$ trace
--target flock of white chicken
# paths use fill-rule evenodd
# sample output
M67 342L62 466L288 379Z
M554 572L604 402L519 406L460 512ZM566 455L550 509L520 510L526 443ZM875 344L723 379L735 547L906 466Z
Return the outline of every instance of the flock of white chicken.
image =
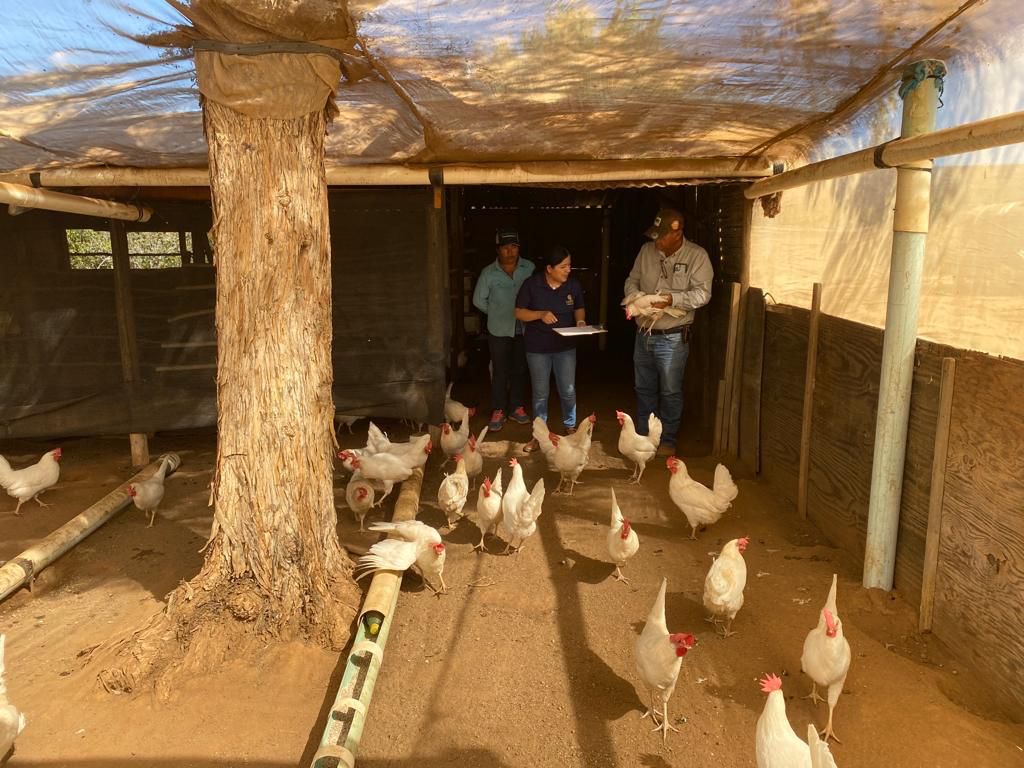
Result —
M849 668L851 654L836 607L836 577L816 626L806 636L801 663L814 685L811 695L818 702L817 686L827 689L828 724L821 734L811 724L806 742L789 726L779 678L767 675L760 684L768 696L755 732L758 768L825 768L835 765L826 741L834 737L833 713ZM362 530L365 516L393 486L424 465L433 446L428 435L413 438L407 443L393 443L370 421L366 448L340 451L339 457L352 474L345 494ZM505 485L501 468L480 480L474 517L482 536L474 548L486 551L488 534L499 536L505 543L504 554L517 553L535 532L546 494L543 476L528 490L519 460L510 458L511 476ZM637 672L651 700L647 712L665 740L672 729L667 709L684 657L697 643L692 633L670 633L665 615L666 578L661 587L635 648ZM419 521L370 524L369 530L390 533L391 537L375 543L359 562L359 577L381 570L417 570L435 594L448 591L443 576L446 551L441 531ZM464 515L472 486L484 473L481 445L487 436L486 426L477 437L469 432L470 409L452 399L449 387L440 439L446 462L455 461L455 470L442 479L436 499L450 531ZM710 488L691 478L683 461L674 456L667 459L669 496L690 524L692 540L699 530L720 520L739 493L726 466L718 464ZM727 542L705 576L703 602L709 618L726 638L732 635L732 622L743 606L747 572L744 554L750 539L743 537ZM554 435L543 421L535 418L532 432L549 470L559 473L557 492L571 495L589 458L596 418L591 414L571 435ZM630 481L639 484L648 462L656 455L663 426L654 414L648 421L648 435L639 435L629 414L617 410L620 454L635 465ZM640 548L640 541L628 518L624 516L613 488L607 542L609 558L615 567L613 578L629 583L622 570Z

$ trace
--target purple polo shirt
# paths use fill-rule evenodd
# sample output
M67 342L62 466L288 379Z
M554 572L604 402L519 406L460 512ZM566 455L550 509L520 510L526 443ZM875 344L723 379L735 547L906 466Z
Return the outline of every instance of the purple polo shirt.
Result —
M516 301L516 308L552 312L559 319L555 325L549 326L541 320L537 320L525 323L524 344L527 353L555 353L574 348L575 344L571 338L561 336L553 331L554 327L575 327L574 310L585 308L583 289L579 282L571 275L565 283L553 290L547 282L544 271L538 271L524 282L519 291Z

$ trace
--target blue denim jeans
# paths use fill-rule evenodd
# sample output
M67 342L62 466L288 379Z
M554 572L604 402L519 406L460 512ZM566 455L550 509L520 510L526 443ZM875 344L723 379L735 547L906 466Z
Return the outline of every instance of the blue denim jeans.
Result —
M576 427L576 393L575 384L576 350L571 349L562 352L552 353L526 353L527 362L530 373L533 399L533 416L542 418L546 423L548 419L548 403L550 387L550 379L553 371L560 400L564 425L568 427Z
M649 414L655 413L663 423L662 442L674 444L678 434L683 402L683 379L689 351L689 343L682 343L682 334L650 335L638 332L635 339L634 356L635 388L637 399L636 432L646 434Z
M492 335L488 337L492 368L492 389L491 406L492 410L502 410L507 418L515 409L526 406L526 381L527 375L523 336L519 335L512 337L497 337Z

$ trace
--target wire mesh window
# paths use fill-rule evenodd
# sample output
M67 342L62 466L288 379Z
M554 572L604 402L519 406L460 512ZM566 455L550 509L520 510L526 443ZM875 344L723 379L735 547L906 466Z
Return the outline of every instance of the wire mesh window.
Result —
M182 250L192 253L192 233L166 232L127 232L130 266L134 269L154 269L177 268L182 266ZM103 230L81 229L67 229L66 233L70 269L81 270L113 269L113 256L110 232Z

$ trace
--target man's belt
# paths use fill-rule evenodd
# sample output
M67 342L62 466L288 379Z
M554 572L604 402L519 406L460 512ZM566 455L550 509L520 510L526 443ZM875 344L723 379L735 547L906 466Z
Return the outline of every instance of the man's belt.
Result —
M652 329L650 332L651 335L666 335L680 333L682 334L682 342L687 343L690 341L692 328L691 324L684 325L665 329Z

